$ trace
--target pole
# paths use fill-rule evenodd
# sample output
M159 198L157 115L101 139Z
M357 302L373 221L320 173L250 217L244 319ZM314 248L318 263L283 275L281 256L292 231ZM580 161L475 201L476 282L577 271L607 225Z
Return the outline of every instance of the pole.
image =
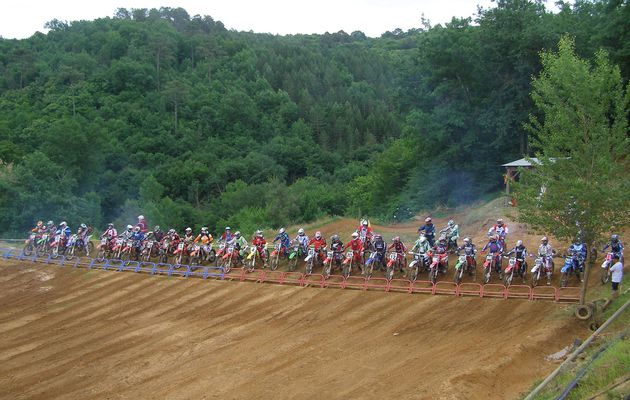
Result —
M532 400L558 375L566 365L576 359L579 354L604 330L620 315L630 306L630 300L629 300L622 306L607 320L580 346L555 370L528 395L524 400Z
M580 297L579 304L584 306L585 302L588 282L591 269L593 262L592 262L590 257L586 257L589 258L585 264L585 270L583 274L583 281L582 286L580 292ZM587 249L592 249L593 247L593 243L589 243L587 246Z

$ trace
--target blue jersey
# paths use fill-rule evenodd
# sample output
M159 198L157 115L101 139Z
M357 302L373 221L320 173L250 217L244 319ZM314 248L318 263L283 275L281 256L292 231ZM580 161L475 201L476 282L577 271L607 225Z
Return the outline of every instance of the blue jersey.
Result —
M281 246L288 249L288 248L290 245L290 240L289 235L285 232L277 235L276 236L273 241L274 243L278 241L280 241Z

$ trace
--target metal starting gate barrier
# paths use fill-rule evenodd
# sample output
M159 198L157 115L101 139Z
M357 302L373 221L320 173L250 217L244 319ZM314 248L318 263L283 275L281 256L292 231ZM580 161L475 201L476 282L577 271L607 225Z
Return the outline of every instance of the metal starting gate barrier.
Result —
M250 273L247 268L234 268L227 272L221 267L181 265L174 264L137 261L128 261L116 259L98 259L87 257L76 257L68 258L62 254L55 258L50 255L35 255L26 256L21 249L0 248L0 258L13 260L56 265L61 267L82 268L107 271L146 273L152 275L207 278L245 282L267 283L305 287L333 288L405 293L411 294L420 293L435 295L449 295L459 297L470 296L484 298L541 300L570 303L579 303L579 287L569 287L559 288L552 286L544 286L532 287L524 285L511 285L507 287L501 284L481 284L472 282L456 283L448 281L439 281L435 283L423 280L411 281L403 279L367 278L359 276L344 277L340 275L332 275L327 279L321 274L306 274L299 272L274 271L263 269L256 269Z

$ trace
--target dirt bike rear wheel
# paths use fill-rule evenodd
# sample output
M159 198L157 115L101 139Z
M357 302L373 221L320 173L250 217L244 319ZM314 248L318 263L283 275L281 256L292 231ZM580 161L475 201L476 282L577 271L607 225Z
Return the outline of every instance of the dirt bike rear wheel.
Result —
M491 267L488 267L484 269L483 283L487 285L490 281L491 277Z
M58 246L55 246L51 248L51 258L55 259L59 257L59 250Z
M563 272L561 276L560 286L563 288L567 286L568 282L569 275L567 272Z
M75 254L75 246L71 246L71 247L68 252L67 251L66 257L68 260L72 260L74 258Z
M270 261L270 269L273 271L277 270L279 265L279 256L274 256Z
M503 283L506 288L510 286L513 278L513 273L509 273L511 274L505 274L503 278Z
M407 279L412 282L415 282L417 279L418 273L418 269L417 265L409 269Z
M34 249L33 244L30 242L24 246L23 253L25 256L29 256L33 253Z
M101 262L105 260L105 255L106 251L102 249L100 249L97 255L96 260Z
M293 258L289 260L289 271L291 272L295 271L298 261L298 257L296 253L296 256Z
M438 271L438 267L436 266L434 270L430 270L429 274L430 280L434 285L437 281Z
M531 282L531 287L533 288L537 286L538 284L539 279L540 275L539 271L532 273Z
M600 279L601 283L603 284L607 284L610 280L610 274L608 268L602 268Z
M314 262L312 259L307 263L305 273L307 275L311 275L313 271L313 268Z
M391 281L393 279L394 271L395 270L394 266L388 266L386 270L385 277L388 281Z
M322 272L323 277L324 275L324 279L328 279L330 277L331 273L332 265L332 261L325 265L324 266Z
M465 267L460 267L460 269L455 269L454 278L454 283L456 284L460 284L462 279L463 272L463 268Z
M351 267L351 263L347 263L343 265L342 271L342 275L344 278L348 278L350 275Z
M209 263L212 263L216 261L216 252L214 250L210 250L210 251L206 258Z

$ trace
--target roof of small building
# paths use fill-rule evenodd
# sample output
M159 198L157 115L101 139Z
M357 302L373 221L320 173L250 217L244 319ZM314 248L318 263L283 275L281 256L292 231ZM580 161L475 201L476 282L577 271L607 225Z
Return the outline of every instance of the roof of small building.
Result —
M536 164L540 164L540 161L536 158L531 158L531 163L527 158L523 158L506 164L501 165L504 167L532 167L532 162Z

